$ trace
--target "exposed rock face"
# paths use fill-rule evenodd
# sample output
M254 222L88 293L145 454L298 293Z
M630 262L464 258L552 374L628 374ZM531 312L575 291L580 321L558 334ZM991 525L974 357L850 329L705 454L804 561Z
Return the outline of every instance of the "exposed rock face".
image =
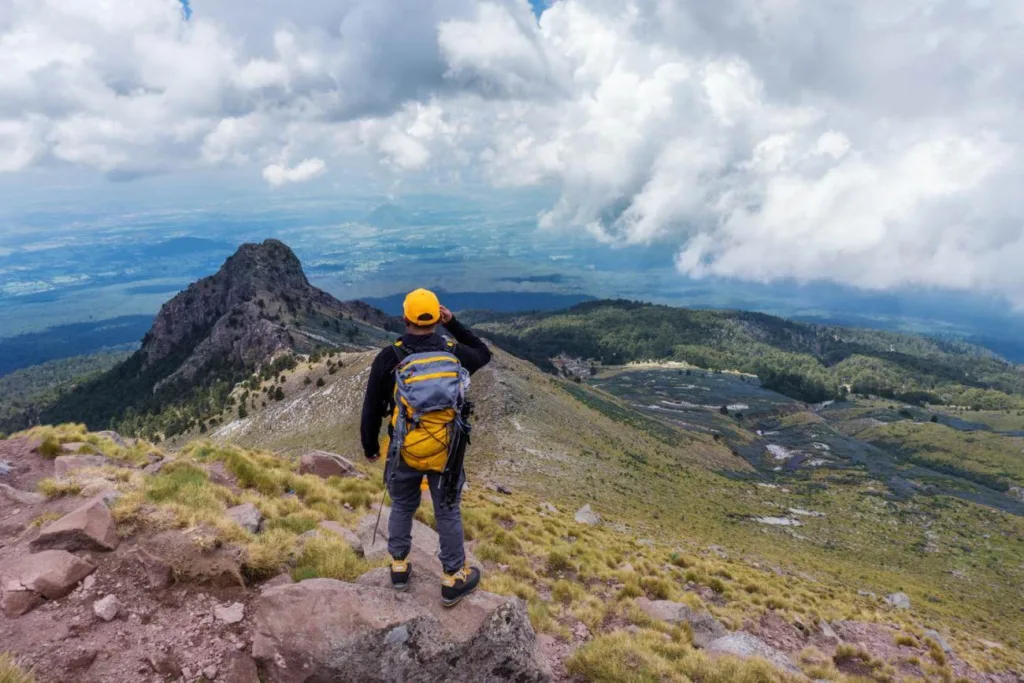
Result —
M586 504L575 513L575 520L577 523L589 525L596 525L600 523L601 519L599 515L592 510L589 504Z
M143 367L149 367L188 348L194 349L172 376L191 379L212 361L220 359L250 367L269 359L279 350L293 347L304 339L312 346L312 342L301 330L295 319L299 313L310 315L327 314L333 318L350 317L381 327L394 325L388 316L364 304L354 302L344 303L310 285L294 252L280 241L271 239L259 244L244 244L224 264L216 274L198 281L163 305L143 343L140 353Z
M887 595L885 599L886 603L897 609L907 610L911 608L911 602L909 596L902 592L898 592Z
M229 625L239 623L244 620L245 613L243 603L233 603L229 605L216 605L213 610L215 618L224 623Z
M95 565L64 550L48 550L8 560L0 564L0 588L3 594L0 604L9 616L18 616L41 604L43 598L51 600L60 598L70 593L79 582L95 570ZM23 595L27 592L34 595Z
M31 550L61 549L71 551L87 550L108 551L116 549L119 543L114 520L108 507L102 499L95 499L44 528L36 539L31 542Z
M665 600L652 601L643 596L635 600L635 604L652 618L674 624L686 623L690 624L694 645L701 648L706 647L713 641L728 635L728 630L709 613L705 612L697 612L686 605Z
M332 476L345 477L366 478L363 474L357 470L352 462L342 456L325 451L309 451L301 456L299 470L300 474L313 474L325 479Z
M262 527L263 517L259 510L250 502L227 509L226 514L241 526L252 533L258 533Z
M243 652L235 652L226 656L222 662L218 683L260 683L256 664L252 658Z
M56 478L61 479L65 479L73 472L78 469L101 467L111 464L110 460L103 456L97 455L66 455L57 457L54 462L54 473Z
M745 658L758 657L766 660L778 667L792 673L799 674L800 670L789 658L786 654L770 646L763 641L749 633L740 631L715 640L708 644L705 650L709 653L725 654Z
M388 586L379 585L388 581L386 569L372 572L355 584L326 579L314 579L266 590L259 599L255 617L253 652L268 683L302 683L327 680L375 682L406 681L541 682L551 678L534 657L535 637L522 601L480 592L464 599L457 609L445 610L439 604L436 583L414 579L408 593L397 594Z

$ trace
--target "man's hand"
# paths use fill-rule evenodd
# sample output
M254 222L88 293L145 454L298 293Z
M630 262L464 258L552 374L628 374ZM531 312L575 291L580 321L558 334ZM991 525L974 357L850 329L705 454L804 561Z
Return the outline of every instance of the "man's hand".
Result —
M373 454L365 454L366 459L371 463L377 462L380 458L380 453L378 452Z
M440 308L440 321L442 324L446 324L452 320L453 316L452 312L445 306L441 305Z

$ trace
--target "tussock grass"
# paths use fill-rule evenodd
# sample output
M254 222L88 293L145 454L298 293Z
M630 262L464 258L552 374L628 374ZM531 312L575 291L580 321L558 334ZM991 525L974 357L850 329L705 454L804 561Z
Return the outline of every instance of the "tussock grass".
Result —
M30 522L30 526L35 527L41 527L49 522L58 520L63 516L58 513L50 511L51 512L45 512L37 516Z
M788 683L799 680L776 669L766 662L757 660L743 661L731 657L709 658L677 640L667 640L657 631L643 630L635 635L619 632L600 635L581 647L567 662L568 672L592 683L688 683L695 680L704 683Z
M7 653L0 653L0 683L35 683L35 679L32 674L23 670L17 663L12 655Z
M54 478L45 478L37 483L37 491L49 499L53 499L66 496L73 496L77 495L81 492L82 488L81 484L73 480L58 480Z
M243 570L247 579L257 581L272 578L282 572L293 554L296 543L297 536L293 533L283 529L271 529L255 536L244 547L244 557Z
M373 565L357 555L353 549L341 539L331 534L323 534L310 539L304 543L292 576L297 580L316 577L352 581L371 569Z

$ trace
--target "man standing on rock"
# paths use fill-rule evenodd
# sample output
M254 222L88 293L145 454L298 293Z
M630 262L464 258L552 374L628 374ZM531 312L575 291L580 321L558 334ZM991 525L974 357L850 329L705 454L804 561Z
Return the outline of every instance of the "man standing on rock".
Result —
M385 479L393 502L388 524L388 550L392 557L391 578L394 588L400 591L408 589L412 568L407 558L411 548L413 517L421 502L421 484L425 476L431 495L440 542L442 604L450 607L477 588L481 570L467 565L460 507L461 490L465 477L464 472L453 473L458 479L453 505L445 505L441 486L455 419L458 415L456 407L416 415L414 408L417 395L429 394L432 400L448 392L461 401L465 383L464 373L472 374L490 362L491 352L473 332L459 323L433 292L417 288L404 301L405 334L391 346L382 350L372 363L362 410L361 439L365 455L372 463L380 458L379 433L384 416L391 416L388 430L389 440L399 438L385 467ZM438 332L438 325L442 325L451 337Z

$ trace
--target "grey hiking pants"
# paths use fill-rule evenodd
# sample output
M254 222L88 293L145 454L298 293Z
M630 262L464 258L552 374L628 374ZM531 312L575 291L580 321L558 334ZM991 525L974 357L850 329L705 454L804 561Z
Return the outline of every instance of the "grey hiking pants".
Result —
M421 480L426 476L433 504L436 526L440 542L439 558L446 573L453 573L461 569L465 563L464 539L461 515L461 490L465 480L465 472L460 474L459 491L453 508L445 508L440 503L441 495L440 491L441 473L426 473L412 469L400 457L389 488L389 494L392 499L392 507L388 525L388 550L393 558L403 559L410 553L413 518L421 502Z

